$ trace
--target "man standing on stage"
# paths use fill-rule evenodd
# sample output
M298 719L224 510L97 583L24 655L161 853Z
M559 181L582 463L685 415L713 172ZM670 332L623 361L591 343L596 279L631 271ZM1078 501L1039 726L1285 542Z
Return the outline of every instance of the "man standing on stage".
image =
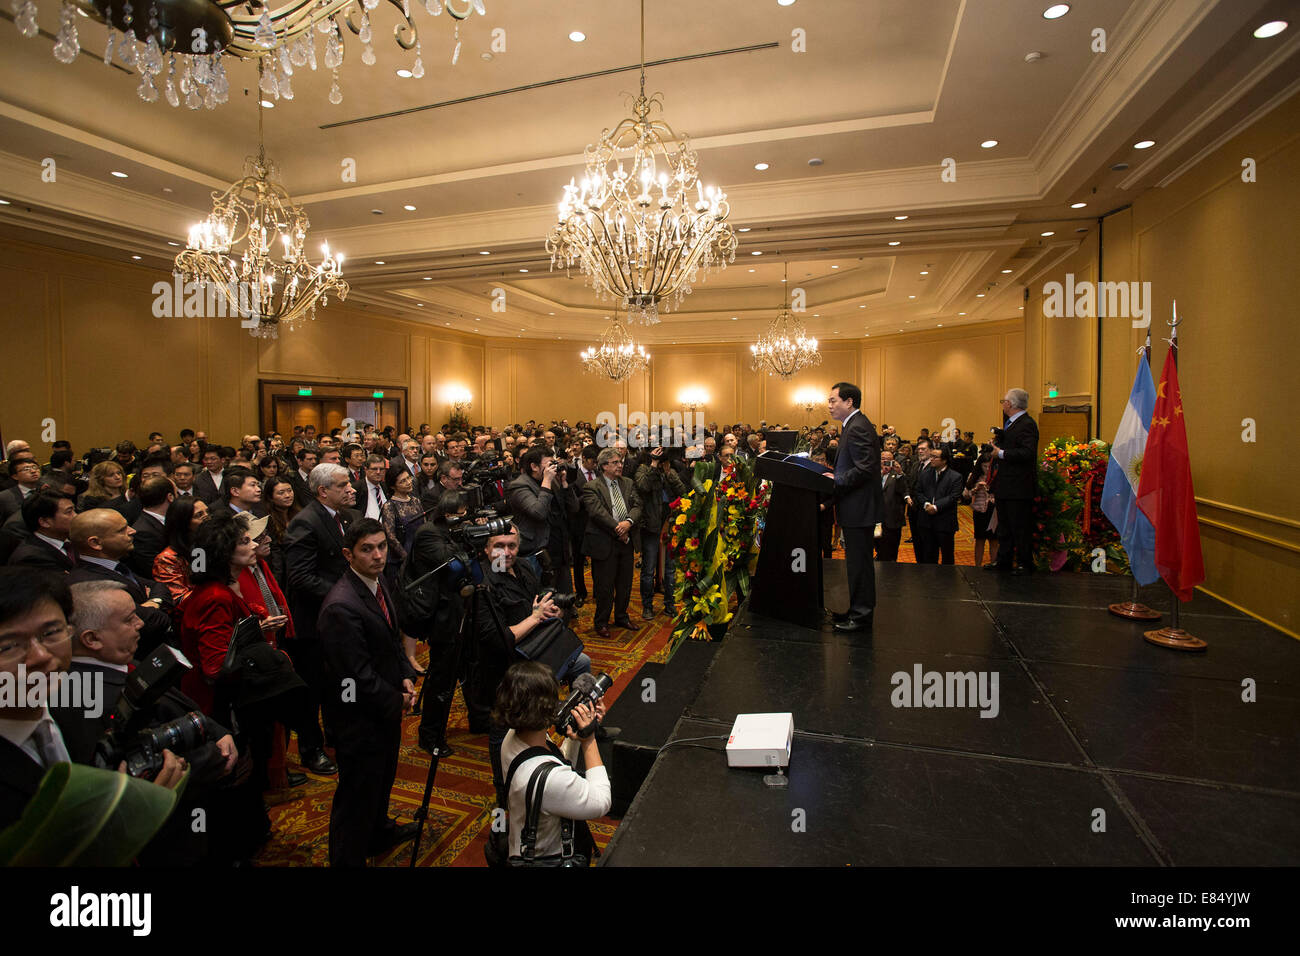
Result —
M1006 420L1002 429L996 432L992 444L996 469L990 481L990 491L995 493L1000 544L996 569L1018 575L1033 573L1034 566L1032 550L1034 520L1033 505L1036 489L1039 432L1036 423L1027 413L1029 393L1017 388L1008 391L1000 404Z
M843 424L834 469L836 519L843 533L851 603L847 614L837 617L835 628L839 631L857 631L870 629L876 599L873 554L874 525L880 520L883 510L880 470L881 451L875 427L860 410L861 390L851 383L841 382L832 387L828 400L829 416Z

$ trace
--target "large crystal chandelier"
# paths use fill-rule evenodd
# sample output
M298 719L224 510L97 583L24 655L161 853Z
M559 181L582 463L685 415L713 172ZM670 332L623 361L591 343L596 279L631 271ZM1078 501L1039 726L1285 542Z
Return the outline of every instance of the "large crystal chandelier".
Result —
M696 155L685 136L678 137L666 123L648 118L652 107L662 108L660 93L648 98L645 92L644 0L641 4L641 63L640 94L632 101L632 116L623 119L613 131L603 130L599 143L586 147L586 175L580 186L571 179L559 207L558 222L545 242L553 270L561 262L566 270L577 264L599 296L616 298L626 306L629 320L657 324L659 303L669 310L689 294L699 272L734 261L737 242L727 219L730 209L724 192L699 181Z
M648 369L650 356L643 346L634 341L629 330L622 322L616 312L611 324L602 335L598 345L589 347L579 354L587 372L605 377L617 382L624 381L636 373Z
M260 75L262 93L273 99L293 99L292 80L295 68L317 69L315 33L325 35L324 66L334 72L329 101L336 105L343 100L337 72L343 61L343 25L363 44L361 59L367 67L376 64L370 16L382 0L299 0L272 12L269 0L63 0L53 56L66 65L76 60L80 49L77 27L78 13L109 26L103 61L110 65L116 52L119 62L141 75L137 95L148 103L158 101L160 94L175 108L183 100L190 109L213 108L228 101L229 84L222 56L269 61L271 68ZM416 53L410 72L415 79L424 76L421 43L411 9L413 0L386 0L401 20L392 34L399 48ZM455 22L452 64L458 62L461 46L458 24L476 12L485 16L484 0L421 0L431 17L446 11ZM39 35L36 0L11 0L15 24L23 38Z
M822 360L816 339L808 335L803 322L795 317L788 305L788 263L783 284L787 294L783 299L782 307L768 328L750 348L752 355L752 369L777 375L787 381L797 372L805 368L820 365Z
M321 263L313 267L303 252L310 223L305 211L294 203L279 181L276 165L266 157L262 136L262 108L259 101L259 146L257 156L245 159L245 176L223 193L213 192L213 210L207 219L191 228L187 248L176 257L175 268L185 282L206 283L225 314L241 316L254 337L276 338L281 328L292 330L296 322L305 317L314 319L317 303L326 307L331 291L344 301L350 288L341 275L343 255L330 253L326 242Z

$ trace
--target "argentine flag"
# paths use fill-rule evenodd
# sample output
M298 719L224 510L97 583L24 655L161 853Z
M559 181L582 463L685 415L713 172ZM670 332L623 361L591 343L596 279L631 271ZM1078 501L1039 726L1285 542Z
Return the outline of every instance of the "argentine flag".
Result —
M1147 442L1148 432L1156 401L1156 391L1147 361L1140 361L1129 400L1111 448L1111 456L1103 488L1101 506L1104 513L1118 531L1129 560L1133 575L1140 585L1152 584L1159 576L1154 562L1155 534L1151 521L1137 508L1136 499L1142 462Z

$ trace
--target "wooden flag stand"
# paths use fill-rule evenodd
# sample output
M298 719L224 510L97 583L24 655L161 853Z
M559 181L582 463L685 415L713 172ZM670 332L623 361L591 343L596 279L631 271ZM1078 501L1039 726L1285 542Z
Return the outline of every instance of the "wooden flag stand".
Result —
M1171 649L1183 651L1204 651L1209 647L1207 643L1179 627L1179 609L1181 602L1175 592L1173 602L1171 626L1144 632L1144 637L1147 642ZM1168 322L1172 330L1171 338L1167 340L1173 353L1174 362L1176 367L1178 354L1177 337L1177 327L1181 320L1177 318L1175 300L1172 321Z

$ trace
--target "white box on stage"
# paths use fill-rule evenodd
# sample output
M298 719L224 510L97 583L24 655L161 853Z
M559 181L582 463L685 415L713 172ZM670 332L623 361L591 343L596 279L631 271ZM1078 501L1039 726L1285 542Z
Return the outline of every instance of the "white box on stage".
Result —
M785 767L789 765L794 728L792 713L739 714L733 725L726 747L728 765L732 767Z

